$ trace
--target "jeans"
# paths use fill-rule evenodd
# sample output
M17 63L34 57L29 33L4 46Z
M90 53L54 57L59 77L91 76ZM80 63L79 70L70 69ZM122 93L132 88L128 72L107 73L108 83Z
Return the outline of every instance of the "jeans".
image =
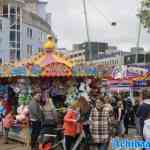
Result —
M98 145L98 150L108 150L108 143L101 143L99 144Z
M76 138L71 136L67 136L66 134L65 139L66 150L71 150L72 147L75 142Z
M31 147L32 149L36 147L37 145L38 136L39 136L41 128L41 122L39 121L31 121L31 126L32 130L31 137Z
M8 143L8 138L10 128L9 130L9 128L5 128L5 143Z

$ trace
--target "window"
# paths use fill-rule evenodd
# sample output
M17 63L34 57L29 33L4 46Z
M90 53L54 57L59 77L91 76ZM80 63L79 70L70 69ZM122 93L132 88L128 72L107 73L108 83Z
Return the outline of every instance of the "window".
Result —
M4 15L3 14L3 9L1 5L0 7L0 16Z
M29 27L28 29L27 27L27 37L29 37L30 31Z
M16 56L16 50L14 49L10 49L10 59L11 61L15 60Z
M0 32L2 32L2 20L0 20Z
M32 45L27 45L27 57L30 57L32 54Z
M20 60L20 49L18 49L17 52L17 60Z
M31 39L32 37L32 29L28 28L27 29L27 37Z
M8 5L4 5L3 8L3 16L8 18Z
M30 29L30 40L32 37L32 29Z
M14 31L10 31L10 41L15 41L16 39L16 32Z
M16 8L11 7L10 10L10 14L16 14Z

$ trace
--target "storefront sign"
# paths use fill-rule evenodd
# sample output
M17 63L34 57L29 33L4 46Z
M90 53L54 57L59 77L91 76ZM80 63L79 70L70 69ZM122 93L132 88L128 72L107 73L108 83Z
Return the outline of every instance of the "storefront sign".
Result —
M71 72L70 68L63 64L59 63L54 63L52 64L51 64L46 67L45 66L43 73L44 71L44 75L48 76L52 76L50 75L55 76L62 76L71 74Z

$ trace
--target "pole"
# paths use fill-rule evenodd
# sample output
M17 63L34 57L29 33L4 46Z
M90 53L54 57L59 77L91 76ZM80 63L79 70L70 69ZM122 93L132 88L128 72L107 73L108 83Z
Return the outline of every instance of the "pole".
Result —
M89 31L88 18L87 13L86 0L83 0L83 4L84 14L85 21L86 33L88 45L89 57L90 60L92 60L92 54L90 40L90 36Z
M140 14L139 18L140 16L139 21L138 34L136 46L138 48L140 48L141 37L142 27L142 22L141 24L142 20L141 16ZM138 50L136 53L136 61L134 62L138 63ZM140 12L141 12L143 8L143 4L141 4Z

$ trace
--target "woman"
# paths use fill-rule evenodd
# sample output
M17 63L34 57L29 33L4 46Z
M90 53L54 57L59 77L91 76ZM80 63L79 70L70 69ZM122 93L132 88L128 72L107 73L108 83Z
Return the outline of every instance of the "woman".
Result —
M96 107L91 110L90 118L91 122L91 127L90 125L92 139L94 144L99 150L107 150L108 148L110 138L111 134L110 130L111 128L110 121L111 123L111 117L109 112L108 109L105 109L104 101L102 99L98 99L96 102Z
M123 136L125 131L124 122L124 111L123 102L122 101L118 101L117 104L117 118L116 118L118 122L117 131L117 135L119 136Z
M72 147L75 142L77 134L78 134L78 122L80 118L79 108L79 104L76 103L70 107L67 112L64 118L64 126L63 124L64 130L65 140L66 150L71 150Z
M31 126L32 130L31 137L31 149L34 150L36 149L37 145L37 139L40 133L41 128L41 124L44 120L44 114L42 109L40 105L41 95L42 94L37 92L35 93L34 93L33 97L29 104L29 111Z

